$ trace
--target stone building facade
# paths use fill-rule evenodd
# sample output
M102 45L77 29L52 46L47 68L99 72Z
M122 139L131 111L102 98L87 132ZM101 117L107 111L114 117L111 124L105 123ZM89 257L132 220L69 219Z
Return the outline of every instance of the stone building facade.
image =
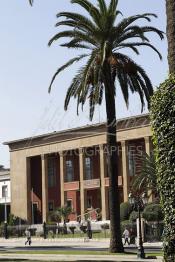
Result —
M10 173L10 169L4 167L0 165L0 222L3 222L7 220L9 216L10 211L11 195L11 190Z
M17 140L4 143L9 146L10 151L11 175L11 193L12 197L11 208L11 212L15 215L34 223L41 223L48 220L48 213L57 207L67 204L73 207L75 213L70 216L70 220L75 220L79 217L83 218L84 214L87 210L97 209L101 209L101 220L109 219L109 199L108 195L109 189L109 179L107 171L106 150L106 123L101 124L89 125L78 128ZM120 189L120 202L127 201L132 177L140 172L141 164L141 156L143 152L150 154L152 146L151 141L151 130L149 120L149 115L143 115L122 119L117 122L117 140L118 144L117 148L118 156L118 172L119 170L118 182Z

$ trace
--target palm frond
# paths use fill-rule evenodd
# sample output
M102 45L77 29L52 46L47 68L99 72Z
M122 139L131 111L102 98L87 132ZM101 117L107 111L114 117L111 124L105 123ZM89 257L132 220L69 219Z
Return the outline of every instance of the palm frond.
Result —
M61 12L57 14L57 18L64 17L67 19L64 21L60 21L62 22L57 23L56 26L60 24L58 23L63 23L67 21L69 18L69 21L71 21L75 23L75 28L78 27L76 28L80 28L82 27L92 32L96 30L96 26L91 20L84 16L76 13L68 12Z
M81 43L78 43L82 41L79 39L75 39L71 41L66 43L60 44L61 47L64 47L76 49L84 49L91 50L94 48L92 47L91 47L85 44Z
M161 53L156 49L158 48L155 48L152 44L146 43L140 42L142 43L136 42L131 42L127 43L122 43L118 45L119 50L121 48L125 48L127 47L133 49L134 52L135 50L136 54L139 54L138 50L134 47L138 46L137 47L141 46L145 46L149 47L155 51L158 55L160 59L161 60L162 60L162 56Z
M140 54L138 50L135 46L130 43L123 43L119 45L118 44L117 50L119 50L123 48L129 48L133 51L138 55Z
M159 36L162 41L164 38L165 33L161 30L158 29L154 27L148 26L150 27L147 26L143 26L145 27L141 27L141 29L144 33L147 32L153 32L157 34Z
M32 6L34 1L33 0L29 0L30 5Z
M105 1L103 0L97 0L100 11L101 14L106 15L107 11L107 7Z
M77 62L81 60L81 59L86 57L89 55L85 54L82 54L84 55L81 55L70 60L65 64L59 68L58 69L54 75L53 75L48 91L50 93L52 85L55 79L59 73L71 65L75 62Z
M125 55L120 53L114 53L113 55L115 59L117 65L113 66L113 70L116 70L116 77L118 78L124 97L126 103L127 105L127 96L122 89L126 89L126 93L127 92L127 88L131 88L131 92L135 92L139 94L141 102L141 106L142 106L141 110L143 110L145 104L144 99L144 95L148 103L148 107L149 107L149 103L150 97L153 93L153 87L150 80L145 72L142 67L135 63L132 59ZM123 74L124 75L126 76L124 78Z
M138 20L143 19L148 20L146 21L151 22L151 18L149 17L155 17L156 19L157 15L153 13L145 13L140 15L131 16L127 18L122 20L118 25L117 28L118 26L118 30L122 30L123 32L123 30L134 22Z
M108 10L108 13L111 14L116 14L117 4L118 6L118 0L111 0Z
M129 103L129 99L128 84L129 83L127 77L127 76L123 70L121 66L120 67L118 66L116 71L117 73L117 77L120 84L121 89L123 96L123 97L125 101L126 106L128 109Z
M101 16L99 11L92 3L87 0L71 0L71 3L80 5L81 6L87 11L96 24L100 27L100 16Z
M139 55L140 47L148 47L158 54L159 58L162 59L161 53L157 49L150 41L147 33L151 32L157 34L162 40L164 36L162 31L152 26L139 26L135 23L142 19L150 22L152 17L156 17L156 15L151 13L146 13L128 17L123 19L115 26L115 23L120 12L117 8L118 0L110 0L108 6L105 0L97 0L97 7L89 0L71 0L71 4L77 4L89 13L87 17L81 14L73 12L61 12L57 14L57 18L62 18L63 20L57 22L56 26L60 28L62 26L67 26L68 30L59 31L49 42L49 46L55 41L65 38L67 39L63 42L59 46L76 49L90 51L89 58L85 65L83 65L73 79L67 91L65 102L65 110L67 110L70 100L73 96L77 101L77 112L78 114L79 105L84 106L85 102L89 99L90 111L90 119L92 119L96 105L101 103L106 86L111 87L109 91L115 96L115 80L117 79L127 107L129 104L129 91L138 93L141 102L142 110L146 100L149 106L150 96L154 93L151 81L142 67L137 64L128 56L118 52L119 48L123 50L127 48L131 49L135 54ZM75 62L79 62L80 56L71 60L57 70L52 79L49 89L50 92L53 82L59 73Z
M132 184L132 188L136 191L142 189L146 190L145 189L149 190L150 189L154 191L155 192L157 192L157 175L155 159L154 154L149 155L145 153L140 158L141 166L141 170L140 174L134 177Z
M77 30L66 30L68 31L63 31L57 34L53 37L50 40L48 44L49 46L55 41L59 40L61 38L77 38L82 39L83 42L91 43L92 45L96 46L97 44L94 38L93 38L89 35L83 33Z

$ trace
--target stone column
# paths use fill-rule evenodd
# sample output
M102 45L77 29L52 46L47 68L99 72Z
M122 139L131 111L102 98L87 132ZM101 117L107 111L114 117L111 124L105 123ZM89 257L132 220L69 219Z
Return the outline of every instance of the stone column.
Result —
M144 137L145 143L145 150L146 154L150 156L151 155L152 147L151 137L147 136L149 137ZM148 195L149 197L148 202L153 202L153 197L152 190L148 190Z
M32 211L31 213L32 208L31 193L31 169L30 158L27 157L26 160L26 166L27 182L27 221L30 223L32 223Z
M128 142L126 141L121 141L122 153L122 162L123 178L123 190L124 202L127 202L128 201L129 187L129 176L128 159Z
M105 185L106 169L106 159L104 155L104 150L103 145L101 145L99 146L100 150L100 170L101 186L101 200L102 216L102 220L106 220L106 204L105 189Z
M61 193L61 206L62 208L65 204L64 189L64 180L66 173L66 160L63 152L59 152L60 158L60 187L61 191L60 189Z
M151 138L149 137L144 137L145 143L145 149L146 153L150 156L152 149L152 145Z
M80 205L81 220L84 219L85 207L85 200L84 185L85 169L85 154L83 148L80 148L79 151L79 163L80 179L80 199L81 207Z
M41 155L42 167L42 218L43 222L47 222L48 214L48 171L47 160L47 156L45 155Z

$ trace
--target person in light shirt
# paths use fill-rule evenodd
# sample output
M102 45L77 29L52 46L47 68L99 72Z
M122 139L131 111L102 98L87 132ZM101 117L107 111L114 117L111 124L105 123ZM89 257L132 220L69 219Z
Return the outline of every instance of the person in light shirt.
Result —
M129 237L130 233L128 229L126 227L123 233L124 241L124 246L127 242L129 246L130 243L129 242Z

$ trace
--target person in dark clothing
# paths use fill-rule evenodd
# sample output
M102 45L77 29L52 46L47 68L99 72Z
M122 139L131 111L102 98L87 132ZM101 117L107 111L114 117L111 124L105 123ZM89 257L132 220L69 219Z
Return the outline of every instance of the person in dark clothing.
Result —
M135 239L136 235L132 227L130 230L130 244L135 244Z
M88 218L87 223L87 235L89 239L92 239L92 231L91 226L91 222Z

